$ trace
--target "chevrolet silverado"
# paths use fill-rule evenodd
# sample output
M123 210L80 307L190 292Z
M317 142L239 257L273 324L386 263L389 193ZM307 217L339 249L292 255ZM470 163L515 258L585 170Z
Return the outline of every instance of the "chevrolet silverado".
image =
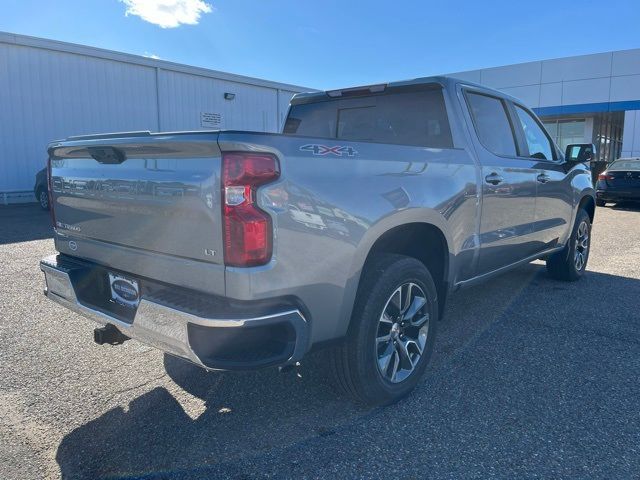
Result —
M118 344L133 338L214 371L292 365L313 349L327 347L337 386L361 403L376 405L394 402L415 388L428 364L448 294L537 259L544 259L550 276L572 282L585 274L596 202L588 165L593 146L577 144L566 149L578 155L568 158L560 151L533 112L520 101L495 90L448 77L432 77L394 83L295 95L281 134L240 131L209 131L166 133L135 132L72 137L49 144L48 180L57 254L42 260L48 298L99 323L93 334L97 343Z

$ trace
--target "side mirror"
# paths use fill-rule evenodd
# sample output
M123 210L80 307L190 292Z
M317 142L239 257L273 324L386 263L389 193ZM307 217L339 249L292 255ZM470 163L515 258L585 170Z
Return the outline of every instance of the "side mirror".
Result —
M571 144L567 145L565 152L565 159L567 162L580 163L589 162L595 159L595 154L596 152L595 145L591 144L583 143L585 144Z

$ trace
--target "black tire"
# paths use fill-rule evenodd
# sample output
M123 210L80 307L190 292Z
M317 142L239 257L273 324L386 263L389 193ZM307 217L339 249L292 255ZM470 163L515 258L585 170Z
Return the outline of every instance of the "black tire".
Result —
M48 211L49 209L49 199L47 190L44 188L39 188L36 193L36 198L39 204L42 209Z
M600 207L604 207L606 206L606 202L603 200L596 200L596 206Z
M567 244L564 249L548 258L546 264L549 275L556 279L566 281L575 281L581 278L585 273L590 250L591 222L588 214L585 210L580 209L577 214L573 229ZM579 231L582 232L581 228L586 228L586 248ZM582 260L578 261L577 250L582 256Z
M422 262L410 257L392 254L381 254L370 260L364 272L355 305L348 334L345 342L330 352L332 371L337 389L347 394L357 402L370 406L384 405L396 402L413 390L423 375L432 353L437 330L439 310L436 286L431 275ZM411 305L412 292L420 305L423 293L426 303L413 316L422 327L413 326L411 319L405 319L411 308L400 314L390 323L387 316L382 321L383 313L394 306L394 296L400 287L400 300L405 295ZM379 331L389 323L389 336L397 339L378 343ZM424 332L426 326L426 340L421 337L418 343L411 340ZM384 374L379 363L386 363L389 367ZM422 353L418 355L419 342L424 342ZM391 358L398 361L391 366ZM389 351L394 352L387 355L383 354Z

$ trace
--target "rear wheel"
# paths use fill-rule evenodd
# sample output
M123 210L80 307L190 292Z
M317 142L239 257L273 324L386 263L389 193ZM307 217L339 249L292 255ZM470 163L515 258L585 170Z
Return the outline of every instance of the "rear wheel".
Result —
M546 262L548 273L554 278L566 281L575 281L582 277L586 269L590 248L590 242L591 224L589 214L581 208L578 212L571 236L567 244L564 249L550 257Z
M438 315L438 299L434 281L426 267L419 261L413 258L394 254L382 254L373 259L364 273L346 342L332 351L332 368L337 386L357 401L369 405L382 405L395 402L410 392L422 377L432 353L436 334Z
M40 205L43 210L49 210L49 199L47 190L43 188L39 188L37 194L37 199Z

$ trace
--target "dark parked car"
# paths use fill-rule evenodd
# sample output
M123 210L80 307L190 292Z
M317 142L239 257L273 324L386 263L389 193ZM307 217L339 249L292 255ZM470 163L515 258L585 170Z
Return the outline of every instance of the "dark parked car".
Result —
M49 199L47 179L47 169L46 167L41 170L37 172L35 179L34 192L36 199L44 210L49 210Z
M598 206L604 206L608 202L640 201L640 158L621 158L611 163L606 170L599 175L596 187L596 202Z

